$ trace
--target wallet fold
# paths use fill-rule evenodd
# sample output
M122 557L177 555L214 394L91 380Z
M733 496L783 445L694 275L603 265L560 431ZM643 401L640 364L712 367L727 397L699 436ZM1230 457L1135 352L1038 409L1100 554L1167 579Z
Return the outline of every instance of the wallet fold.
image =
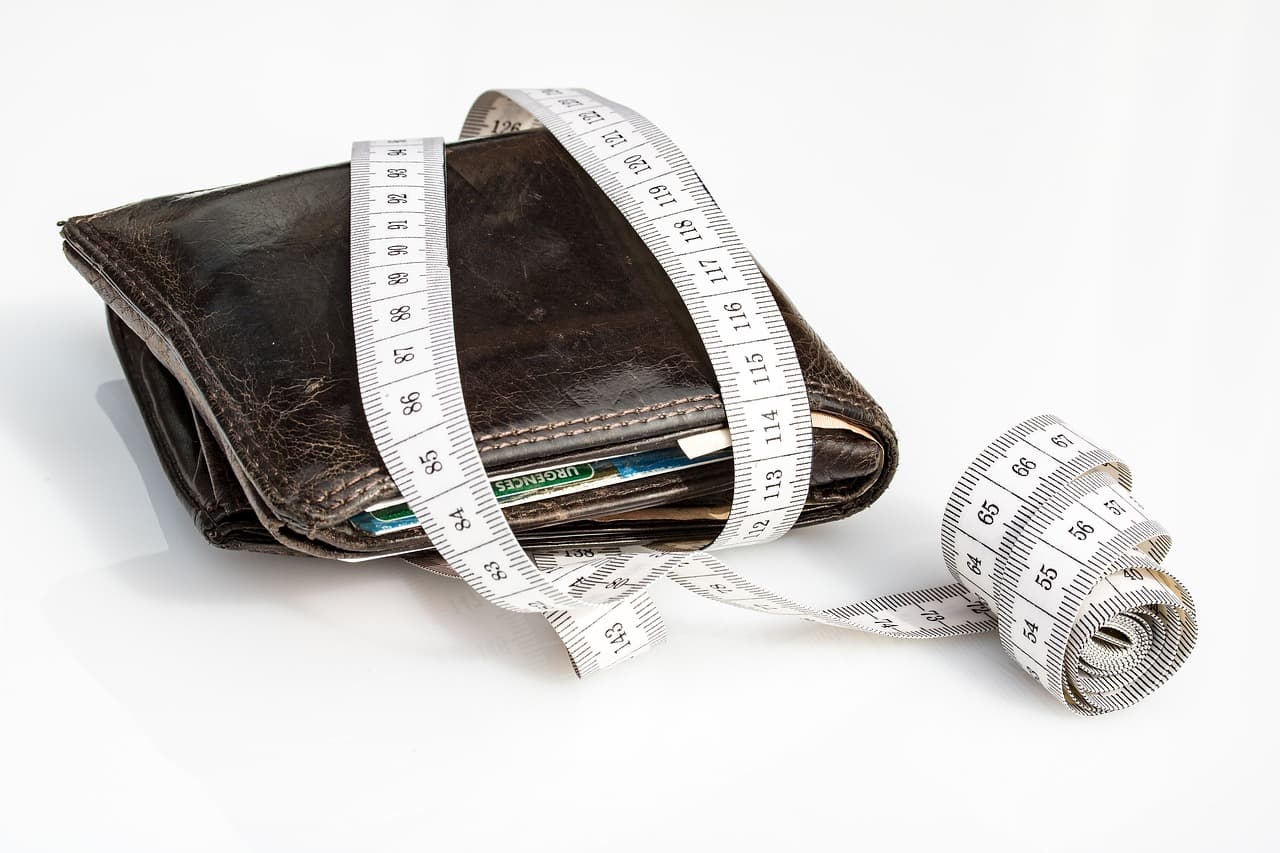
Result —
M112 341L167 474L207 540L221 547L345 558L432 550L420 528L375 537L350 525L351 516L397 496L362 412L355 359L349 285L349 171L344 163L239 186L153 199L66 221L62 229L67 257L105 300ZM618 210L548 133L538 130L451 144L445 154L450 253L459 366L471 424L487 473L494 475L661 448L679 439L726 426L714 373L690 316L664 271ZM521 541L530 546L639 542L670 547L699 547L717 534L733 488L731 463L724 461L504 508ZM815 418L813 475L801 525L838 519L870 504L888 484L897 462L896 437L883 411L770 281L794 341Z

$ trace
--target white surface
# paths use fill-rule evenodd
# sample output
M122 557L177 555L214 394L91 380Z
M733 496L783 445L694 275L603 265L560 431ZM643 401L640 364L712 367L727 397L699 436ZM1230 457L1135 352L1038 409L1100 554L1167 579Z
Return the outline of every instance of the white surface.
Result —
M595 3L584 23L552 3L456 4L439 20L422 4L399 4L423 34L422 79L439 81L412 104L354 87L356 76L386 73L376 50L352 49L341 8L278 13L262 3L138 8L44 3L9 12L2 70L6 119L0 443L5 559L0 605L0 847L6 850L385 850L727 848L773 850L825 843L863 849L1275 849L1275 556L1266 537L1278 509L1263 480L1276 475L1275 288L1280 269L1277 100L1279 9L1259 3L841 4L836 17L804 4ZM490 609L464 587L389 560L360 566L219 552L199 540L164 480L109 346L97 298L60 256L54 221L142 197L237 182L345 159L352 138L455 132L473 95L490 85L586 85L641 109L682 144L762 262L895 419L904 457L894 488L866 514L728 557L763 581L825 603L944 580L936 537L940 509L955 476L989 437L1025 415L1051 410L1130 461L1143 500L1176 536L1168 566L1190 585L1201 611L1202 640L1182 674L1139 707L1100 719L1080 720L1052 702L986 636L917 645L722 609L669 587L657 591L673 636L666 648L589 682L576 683L544 622ZM1129 363L1129 382L1098 381L1113 360ZM746 180L751 164L774 154L769 180ZM689 37L665 36L665 22L687 24ZM816 233L826 251L797 250Z

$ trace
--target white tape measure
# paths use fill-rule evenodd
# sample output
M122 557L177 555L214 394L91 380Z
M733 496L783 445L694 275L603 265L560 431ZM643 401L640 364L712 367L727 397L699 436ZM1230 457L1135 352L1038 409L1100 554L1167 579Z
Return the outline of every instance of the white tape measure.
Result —
M398 488L437 550L457 573L490 602L513 610L544 612L565 643L575 670L584 675L625 660L663 640L665 628L645 588L664 576L714 601L893 636L936 637L1000 628L1005 649L1040 683L1078 712L1095 713L1129 705L1168 678L1195 643L1194 609L1184 587L1158 567L1170 540L1128 493L1129 473L1124 464L1050 417L1034 418L1000 437L969 467L948 504L943 527L944 556L957 584L821 610L794 602L742 579L709 553L661 553L642 548L596 548L589 558L562 551L525 552L514 537L488 484L465 410L455 352L445 234L443 142L435 138L355 143L351 167L351 245L352 299L362 400L377 446ZM712 549L768 541L789 529L805 506L811 461L810 413L804 383L785 324L759 270L688 162L670 140L637 113L583 90L528 89L485 93L464 124L463 137L547 127L611 198L665 268L690 311L716 372L733 445L734 491L728 520Z

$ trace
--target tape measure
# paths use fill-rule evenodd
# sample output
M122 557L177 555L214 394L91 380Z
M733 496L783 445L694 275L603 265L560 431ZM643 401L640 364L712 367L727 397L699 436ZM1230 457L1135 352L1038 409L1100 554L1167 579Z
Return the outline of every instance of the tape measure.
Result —
M465 411L455 349L446 243L443 141L433 138L357 142L351 166L351 281L361 398L377 447L401 494L444 560L483 597L502 608L546 614L580 676L607 668L663 641L666 629L646 588L664 577L712 601L902 638L944 637L998 628L1006 651L1061 702L1082 713L1098 713L1129 705L1168 679L1195 644L1195 611L1187 591L1158 565L1169 548L1169 536L1132 498L1128 466L1048 415L1027 421L999 437L967 469L948 502L943 522L943 552L955 584L824 609L811 608L753 584L706 551L666 553L639 547L527 552L518 544L489 486ZM524 89L487 92L476 101L463 127L463 138L546 127L618 207L667 272L693 318L716 374L733 444L734 489L728 520L709 550L769 541L788 531L804 507L813 450L806 388L785 323L759 270L687 159L667 137L636 112L583 89Z

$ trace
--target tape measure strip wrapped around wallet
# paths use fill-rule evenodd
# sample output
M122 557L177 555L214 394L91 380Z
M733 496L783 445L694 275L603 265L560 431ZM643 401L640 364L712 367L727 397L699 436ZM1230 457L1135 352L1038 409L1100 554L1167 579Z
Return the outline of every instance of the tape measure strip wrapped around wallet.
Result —
M490 491L466 415L454 350L441 139L362 141L353 146L351 173L351 285L361 396L372 433L385 465L437 551L457 573L490 602L517 611L548 613L581 673L616 662L662 640L661 622L647 617L653 609L643 589L666 573L677 558L630 553L544 571L523 552ZM473 108L463 129L464 137L545 126L610 198L663 267L686 305L712 364L733 443L733 495L729 515L712 549L770 541L787 532L801 514L809 488L812 448L808 395L789 333L760 270L683 154L663 133L637 113L584 90L526 89L484 93ZM388 324L410 321L381 332L372 307L402 294L418 294L432 306L423 313L391 314ZM605 636L597 637L598 614L573 614L585 603L615 605ZM682 221L695 222L703 238L691 248ZM386 256L388 246L424 245L426 251ZM402 275L409 289L387 283L390 270ZM645 642L630 641L642 630Z
M577 672L584 675L614 664L662 641L666 631L646 588L664 576L709 599L776 615L791 615L841 627L906 638L944 637L999 628L1004 649L1054 696L1080 713L1100 713L1129 705L1167 680L1189 653L1195 638L1194 608L1184 587L1158 566L1169 546L1168 535L1129 494L1130 474L1124 463L1049 416L1030 419L996 439L966 471L947 505L943 523L943 556L957 582L948 586L893 595L828 609L811 608L747 581L709 553L661 553L642 548L595 548L589 559L561 551L523 552L488 490L462 401L453 346L444 232L442 158L440 140L392 140L355 146L352 171L352 281L363 398L375 438L397 484L443 557L487 600L510 609L545 612L564 642ZM418 236L429 246L424 273L432 305L426 325L396 333L399 347L416 333L429 360L401 369L370 330L369 305L378 298L366 270L377 234L378 193L370 192L371 165L381 160L414 166L404 174L427 214L420 236L398 232L393 239ZM617 106L576 90L523 90L481 96L463 134L520 127L513 117L536 96L592 111ZM739 417L735 434L735 509L739 518L752 518L749 500L739 500L738 485L752 483L752 462L762 458ZM448 437L448 477L433 476L430 491L412 460L423 457L416 444L432 433ZM739 523L718 545L765 541L789 527L803 503L803 490L789 488L787 510L771 514L772 529L754 541ZM409 422L394 417L404 380L427 377L429 418ZM804 428L790 430L782 456L807 483L807 408ZM799 406L805 390L798 370L785 372L788 387L777 398ZM732 382L724 390L730 420L752 401ZM609 116L629 129L651 126L630 112ZM672 146L654 152L684 162ZM725 343L711 338L709 351Z
M686 156L662 131L634 110L586 90L548 88L492 90L479 96L460 132L463 139L545 126L614 203L665 270L687 308L714 369L733 445L733 492L729 515L711 550L768 542L786 533L800 516L809 490L812 449L810 410L807 390L789 332L759 268Z

